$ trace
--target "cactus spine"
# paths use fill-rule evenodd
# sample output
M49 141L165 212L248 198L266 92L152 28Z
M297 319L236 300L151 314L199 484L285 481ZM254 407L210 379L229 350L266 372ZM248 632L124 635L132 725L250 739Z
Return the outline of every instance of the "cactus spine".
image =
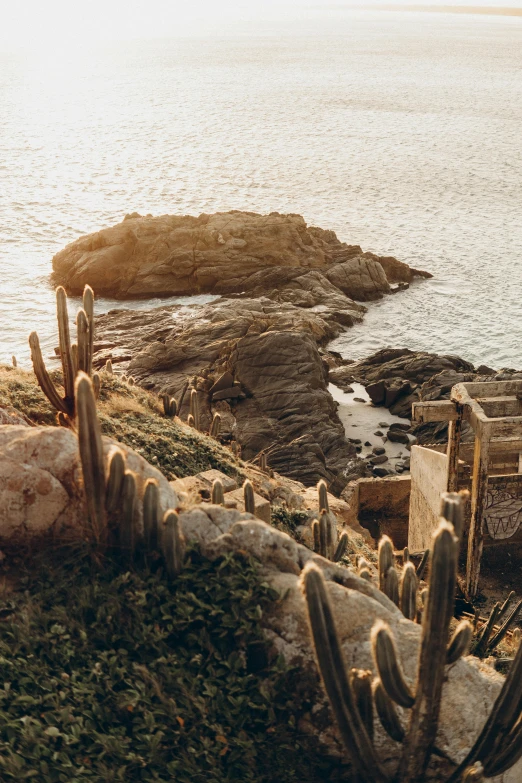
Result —
M88 518L92 536L97 544L105 541L107 529L107 520L105 504L106 496L106 490L105 467L100 425L97 417L95 397L90 379L85 373L79 373L76 384L78 438Z
M255 503L254 490L252 484L250 480L246 480L243 486L244 500L245 512L255 515Z
M215 479L212 485L211 502L215 505L224 505L224 491L222 482L218 479Z

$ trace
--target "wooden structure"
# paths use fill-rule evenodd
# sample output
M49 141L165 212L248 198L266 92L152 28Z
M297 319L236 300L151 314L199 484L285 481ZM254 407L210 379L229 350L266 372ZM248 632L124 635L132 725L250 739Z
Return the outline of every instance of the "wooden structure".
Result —
M447 456L447 491L457 491L471 482L471 515L468 538L465 591L470 599L477 595L482 553L485 533L494 541L503 541L515 535L522 521L522 380L491 382L461 383L452 388L450 400L414 403L413 408L413 419L418 422L434 422L447 421L449 425ZM473 430L474 442L461 444L462 425L467 421ZM467 463L471 469L471 478L463 475Z

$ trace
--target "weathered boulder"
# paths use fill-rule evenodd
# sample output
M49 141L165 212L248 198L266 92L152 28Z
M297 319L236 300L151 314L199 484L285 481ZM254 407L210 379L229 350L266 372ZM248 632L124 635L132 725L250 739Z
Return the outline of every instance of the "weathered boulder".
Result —
M301 681L308 684L312 707L302 725L303 730L315 735L329 753L341 756L349 767L349 760L343 748L322 687L319 680L309 632L305 602L300 589L299 575L306 562L313 561L322 569L327 581L347 668L355 667L374 670L370 641L371 628L377 619L386 621L393 632L408 683L413 684L416 674L421 628L403 617L399 610L371 583L359 578L352 571L323 559L285 534L248 515L214 506L202 506L180 514L180 523L187 539L198 541L205 555L213 559L232 551L251 554L260 561L266 579L282 598L263 619L262 623L275 651L283 656L289 665L299 667ZM469 656L448 667L443 692L437 747L453 762L461 762L485 723L504 679L488 666ZM380 757L390 771L395 769L400 745L389 740L376 720L376 743ZM516 783L522 775L522 761L502 777L503 783ZM430 770L432 780L441 780L441 763L434 758ZM446 774L452 765L443 762Z
M56 427L35 427L3 425L0 429L0 539L51 532L56 536L76 535L81 534L85 518L84 497L77 439L71 430ZM136 473L140 491L148 477L158 479L162 507L166 509L178 505L177 496L161 473L130 448L118 444L125 453L128 468ZM106 454L116 444L112 439L104 438L104 447Z
M339 479L339 490L362 470L354 448L347 440L333 400L327 389L327 371L317 346L330 339L341 327L324 319L324 314L262 299L222 299L202 307L169 307L147 312L113 311L96 319L96 364L103 364L110 355L114 367L122 368L142 385L160 392L166 391L183 402L180 410L182 418L188 414L188 394L184 393L188 383L198 389L203 430L209 428L212 415L216 409L210 393L214 385L226 372L239 386L241 394L227 400L227 410L233 417L233 424L227 423L228 432L242 445L244 459L252 459L261 451L267 451L272 469L311 485L323 478L330 482Z
M340 264L333 266L326 274L327 278L339 289L352 298L361 301L368 301L382 298L383 295L390 292L390 285L383 268L378 260L361 255Z
M333 231L308 226L300 215L272 213L268 215L237 211L210 215L143 217L134 212L117 225L80 238L55 255L53 259L54 280L65 286L71 293L80 293L86 283L92 285L97 294L126 298L145 296L193 294L199 292L217 293L250 292L260 285L263 294L289 284L291 280L288 271L301 275L313 270L326 270L361 255L361 248L340 242ZM367 253L360 279L354 268L353 284L363 299L367 292L375 299L376 288L366 280L370 266L376 273L379 257ZM430 276L414 270L393 258L384 258L385 272L389 269L393 279L409 280L415 275ZM381 279L379 285L384 293L384 283Z

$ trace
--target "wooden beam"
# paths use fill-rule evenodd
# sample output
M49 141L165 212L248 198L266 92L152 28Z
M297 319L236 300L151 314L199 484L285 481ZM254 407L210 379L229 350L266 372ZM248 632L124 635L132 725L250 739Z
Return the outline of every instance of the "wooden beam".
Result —
M466 593L469 600L477 596L478 589L481 559L483 548L483 519L487 488L491 424L487 423L482 426L480 432L475 439L474 460L472 482L471 507L471 521L468 540L468 546L466 570Z
M450 400L443 400L441 401L434 401L416 402L412 404L412 416L413 420L422 423L447 421L449 422L457 420L458 416L456 403Z
M455 404L457 416L457 419L449 422L448 435L448 447L447 451L448 463L448 473L447 492L458 492L458 481L459 455L462 427L462 414L461 407Z

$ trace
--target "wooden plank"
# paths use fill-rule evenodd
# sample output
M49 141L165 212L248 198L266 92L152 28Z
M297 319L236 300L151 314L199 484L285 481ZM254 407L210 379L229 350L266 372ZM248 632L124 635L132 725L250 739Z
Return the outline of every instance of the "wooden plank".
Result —
M455 421L458 417L457 408L456 403L450 400L444 400L440 401L429 401L412 403L412 420L423 423L446 421Z
M448 462L448 473L447 492L458 492L458 477L459 455L462 427L462 417L457 409L457 419L449 422L448 435L448 448L447 452Z
M466 571L466 593L469 600L477 596L478 589L481 559L483 548L483 517L486 498L488 478L488 470L491 424L485 424L476 438L475 443L471 500L471 522L469 532Z

